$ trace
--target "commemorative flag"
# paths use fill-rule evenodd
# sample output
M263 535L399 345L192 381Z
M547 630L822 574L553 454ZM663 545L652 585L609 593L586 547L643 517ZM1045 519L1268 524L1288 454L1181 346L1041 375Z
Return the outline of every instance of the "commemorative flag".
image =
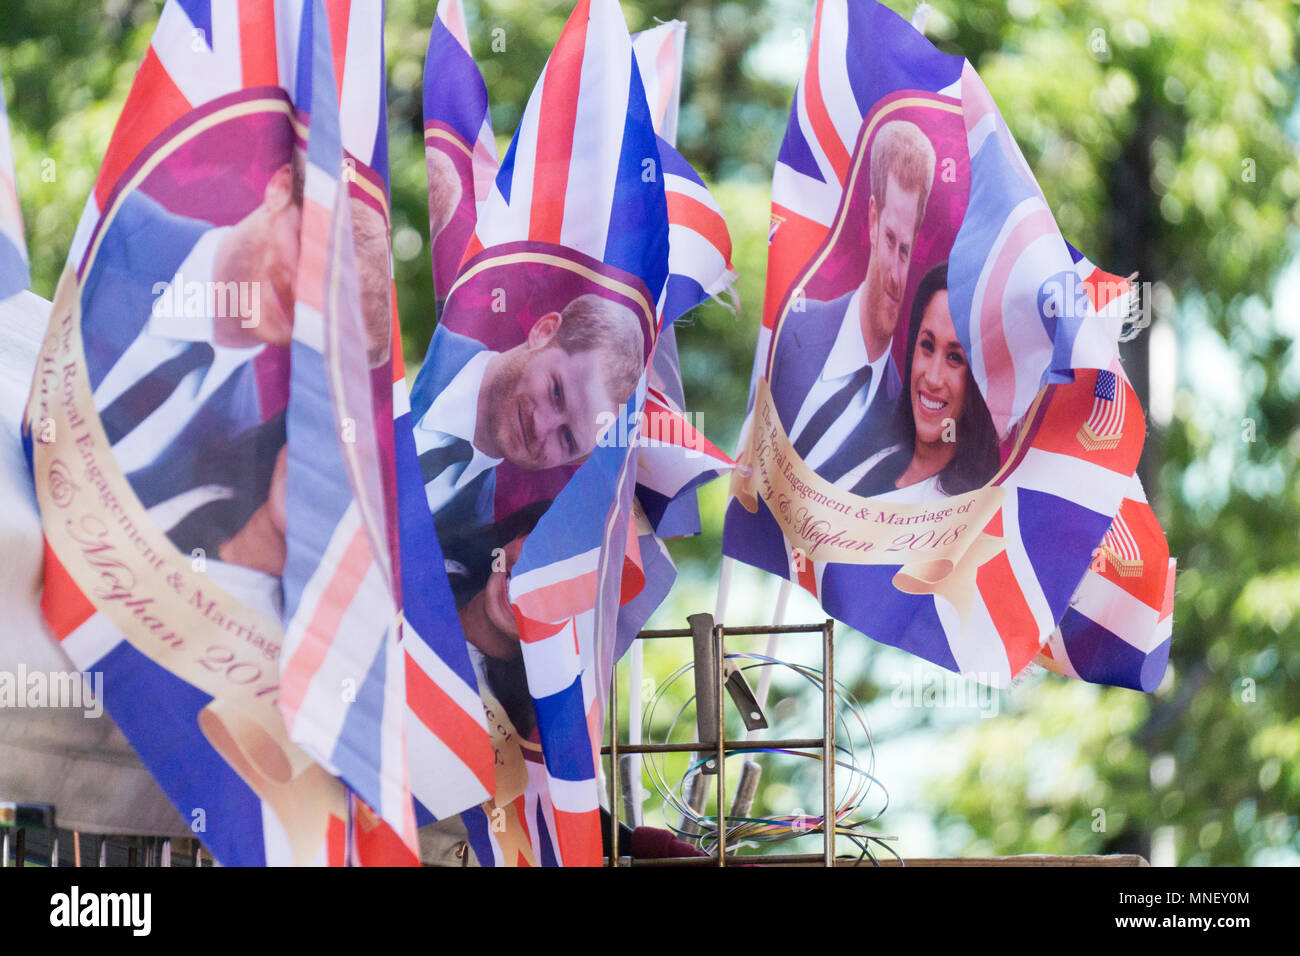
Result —
M1125 511L1145 433L1143 412L1118 360L1118 342L1137 308L1134 284L1097 270L1063 239L1031 172L987 90L967 60L943 54L896 14L874 2L818 0L808 56L774 174L767 292L747 418L724 531L724 553L804 586L832 615L871 637L995 686L1003 686L1040 655L1086 680L1122 673L1129 687L1150 684L1132 658L1101 662L1098 657L1130 647L1157 667L1156 620L1103 613L1110 594L1096 584L1072 602L1104 537L1111 575L1140 565L1150 614L1162 617L1169 558L1157 523L1141 521L1141 537ZM1106 642L1076 623L1066 611L1121 628Z
M16 184L13 156L7 113L2 90L0 90L0 301L29 288L30 282L29 265Z
M432 233L446 238L460 215L474 224L451 280L440 321L413 390L414 432L426 493L474 661L499 756L494 800L461 815L479 861L501 865L591 864L600 858L596 773L606 692L615 659L672 579L672 565L635 498L649 381L663 325L714 292L729 268L730 245L720 213L698 178L659 135L623 15L615 0L583 0L572 14L527 105L521 124L484 198L470 197L485 181L474 165L487 119L486 99L465 38L463 13L453 0L443 0L431 40L425 76L445 79L426 87L425 116ZM657 482L667 502L691 480L677 464L695 439L677 405L663 396L655 407L665 434L676 434L678 457ZM710 255L676 268L671 251L679 225L708 244ZM691 215L674 221L668 192L686 193ZM439 167L459 182L459 193L434 181ZM434 249L435 274L447 261Z
M400 418L405 412L390 258L381 6L340 2L168 0L124 108L71 248L26 415L26 437L47 539L43 612L67 654L84 670L103 671L107 707L175 805L219 862L235 865L416 861L409 734L418 706L447 718L446 691L418 693L456 670L428 648L435 628L413 628L417 618L455 624L448 588L411 594L398 528L402 486L420 495L418 477L404 481ZM481 756L445 747L437 755L454 777L491 762L480 708ZM447 652L470 671L461 641Z

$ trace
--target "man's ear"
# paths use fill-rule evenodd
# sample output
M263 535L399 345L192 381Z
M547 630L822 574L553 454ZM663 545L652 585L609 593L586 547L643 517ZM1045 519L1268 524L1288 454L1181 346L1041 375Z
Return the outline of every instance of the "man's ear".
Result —
M292 172L289 164L284 164L275 172L267 183L264 192L264 203L271 211L278 212L292 202Z
M527 344L530 350L535 350L543 348L549 345L557 333L562 320L561 314L557 312L551 312L539 318L529 331L528 335Z
M873 245L874 243L878 219L878 210L874 194L869 196L868 205L868 232L869 240Z

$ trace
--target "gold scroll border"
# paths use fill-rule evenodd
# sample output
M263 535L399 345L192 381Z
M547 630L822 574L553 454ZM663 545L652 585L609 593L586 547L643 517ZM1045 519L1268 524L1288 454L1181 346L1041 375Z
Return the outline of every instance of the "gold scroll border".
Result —
M313 825L308 818L328 814L345 817L344 793L339 782L290 741L279 713L229 695L243 688L211 680L192 662L178 670L165 654L137 637L110 613L106 614L130 644L167 671L214 698L199 714L199 727L216 751L260 798L270 804L288 834L295 864L309 863L320 847L325 828ZM87 411L85 432L95 437L106 457L96 463L104 479L119 487L112 489L126 511L146 511L120 471L113 482L109 469L114 460L86 382L80 308L81 282L69 264L61 280L41 358L62 357L61 368L70 363L77 367L76 385ZM230 120L263 113L281 113L289 119L300 139L304 130L289 102L278 96L243 101L203 116L154 149L129 180L118 189L108 210L102 215L79 274L89 276L103 240L123 203L164 161L193 139ZM203 594L234 610L257 630L283 644L283 626L244 606L209 578L204 578ZM185 558L148 518L132 524L160 558L171 555L171 564L184 572ZM184 615L200 623L194 631L224 642L229 633L224 629L204 626L208 619L199 612ZM41 397L37 376L29 396L27 420L30 429ZM34 446L33 460L43 464L64 442ZM71 324L72 355L58 348L64 324ZM46 486L36 482L45 513L51 512ZM89 600L93 591L74 575L78 587ZM70 573L77 563L60 556ZM107 611L92 599L99 614ZM52 405L67 406L55 396Z
M646 296L633 286L619 279L605 275L583 264L556 253L527 250L486 257L478 261L469 269L459 275L446 296L448 302L461 286L488 269L523 263L534 263L562 268L633 301L641 310L646 323L649 339L645 365L649 363L649 357L657 340L657 312Z

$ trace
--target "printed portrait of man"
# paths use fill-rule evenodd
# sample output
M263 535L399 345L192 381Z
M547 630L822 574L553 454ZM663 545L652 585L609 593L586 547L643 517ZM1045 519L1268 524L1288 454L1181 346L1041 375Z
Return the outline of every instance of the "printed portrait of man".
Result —
M87 362L95 403L117 463L151 518L181 552L253 572L254 592L278 592L278 579L284 564L285 405L287 400L287 349L292 339L302 215L304 156L290 148L291 160L273 168L260 187L260 201L234 222L223 225L180 214L187 198L165 188L151 196L149 182L123 199L82 287ZM369 364L373 367L389 358L391 319L387 226L382 212L357 197L350 202ZM228 581L231 589L248 596L250 589Z
M582 463L595 447L602 427L634 391L644 365L644 336L637 316L629 307L595 294L583 294L535 321L523 342L505 351L493 351L472 337L438 326L412 397L414 409L427 408L416 424L416 446L430 506L441 538L446 530L487 524L492 522L496 467L505 461L531 472Z
M835 483L888 442L887 429L903 387L891 350L902 308L918 234L935 177L936 150L920 127L910 121L895 120L884 123L872 138L869 155L866 230L860 241L870 249L863 282L848 294L829 302L795 300L779 330L770 381L774 403L795 450L821 477Z

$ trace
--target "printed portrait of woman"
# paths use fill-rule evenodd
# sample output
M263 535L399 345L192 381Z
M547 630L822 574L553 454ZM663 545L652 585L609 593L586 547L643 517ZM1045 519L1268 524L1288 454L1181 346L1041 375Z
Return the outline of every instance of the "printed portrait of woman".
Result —
M890 445L864 462L855 475L848 476L854 495L883 496L896 501L924 501L936 496L951 497L982 487L993 478L999 466L999 448L991 416L972 373L966 353L958 339L950 311L946 261L929 269L918 286L910 314L903 380L906 392L898 405L891 426Z

